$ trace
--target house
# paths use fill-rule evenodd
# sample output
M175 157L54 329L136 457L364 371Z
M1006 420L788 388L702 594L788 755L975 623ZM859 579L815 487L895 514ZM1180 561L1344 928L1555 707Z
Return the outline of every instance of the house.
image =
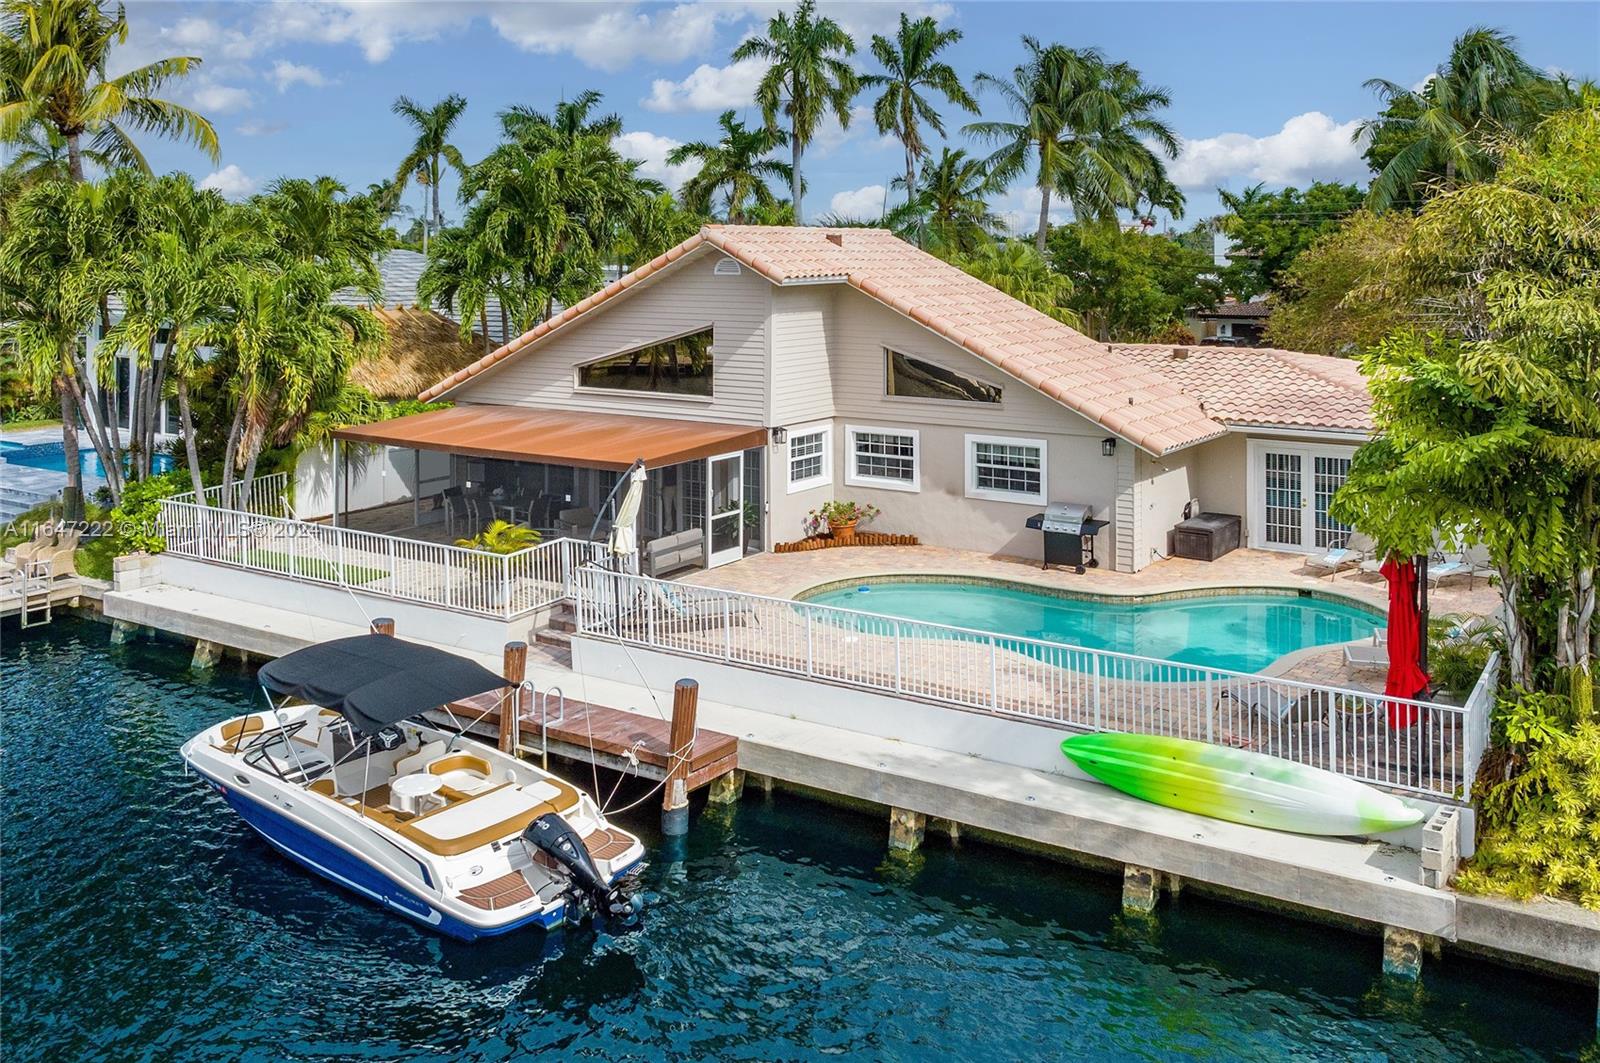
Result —
M1240 301L1229 299L1214 307L1194 310L1187 324L1200 342L1221 345L1256 346L1262 342L1265 326L1271 312L1270 303L1266 300Z
M1326 510L1358 444L1371 433L1370 399L1351 362L1264 348L1100 344L882 230L712 225L660 257L419 393L455 407L339 430L345 450L382 447L448 456L450 488L405 507L420 523L508 515L572 536L604 527L606 493L636 457L651 470L640 526L641 542L693 543L695 562L715 566L805 535L807 515L825 500L846 498L878 505L882 530L916 534L927 543L1038 559L1042 538L1024 522L1053 499L1085 503L1110 523L1097 544L1099 557L1119 571L1136 571L1167 554L1170 529L1194 508L1241 514L1250 546L1287 550L1320 550L1343 531ZM359 505L341 503L339 520L360 527ZM361 473L344 466L338 478L358 486Z

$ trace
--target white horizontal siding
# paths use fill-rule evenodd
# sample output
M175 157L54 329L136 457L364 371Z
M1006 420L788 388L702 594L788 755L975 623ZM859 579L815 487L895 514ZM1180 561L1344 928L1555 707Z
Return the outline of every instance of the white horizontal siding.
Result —
M1104 437L1105 430L1025 384L858 291L840 290L836 299L830 343L836 414L873 423L901 423L943 425L985 432L1002 431L1009 434L1059 434ZM1002 388L1002 402L994 404L891 397L886 394L885 346L953 369Z
M664 274L584 315L555 334L452 393L448 398L462 402L654 416L757 425L766 424L768 318L771 304L771 284L748 268L733 276L714 275L714 263L726 257L709 248L699 251ZM575 386L577 365L706 326L714 328L712 399L581 390Z
M773 425L789 425L831 417L834 410L834 394L830 361L835 287L831 285L807 285L797 287L772 289L772 349Z

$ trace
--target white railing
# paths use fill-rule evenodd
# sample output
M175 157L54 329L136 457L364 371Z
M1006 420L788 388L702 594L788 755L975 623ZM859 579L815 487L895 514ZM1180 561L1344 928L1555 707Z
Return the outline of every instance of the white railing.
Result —
M209 507L232 510L273 517L285 517L290 515L287 493L289 481L287 472L282 471L255 478L251 484L237 482L225 488L220 484L205 488L199 497L192 491L173 496L173 502L192 503L200 502Z
M484 616L510 618L547 606L570 595L571 576L579 564L602 557L605 545L563 538L547 541L511 554L499 554L171 499L161 502L161 516L168 554L310 582L345 587L362 593L438 606Z
M834 607L674 583L585 567L573 581L580 635L610 638L666 651L1088 731L1109 730L1174 736L1264 752L1397 790L1452 800L1466 800L1485 740L1494 661L1466 706L1386 697L1372 692L1181 664L1126 654L883 616Z

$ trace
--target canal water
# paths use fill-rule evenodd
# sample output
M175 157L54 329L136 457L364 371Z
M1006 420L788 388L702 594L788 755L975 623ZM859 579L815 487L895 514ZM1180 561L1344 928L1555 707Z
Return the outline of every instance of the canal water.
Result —
M180 765L181 740L259 697L245 675L191 680L186 648L152 641L114 649L103 626L59 619L45 634L0 629L3 909L0 913L0 1060L494 1060L524 1058L657 1059L1348 1059L1445 1060L1584 1058L1593 1037L1593 991L1454 958L1430 963L1420 986L1384 983L1375 939L1284 921L1186 895L1152 920L1123 917L1116 880L982 845L931 846L910 862L886 861L882 821L793 798L749 796L732 814L699 814L685 848L665 852L648 811L624 820L652 846L647 914L638 930L531 932L476 947L446 941L325 884L278 857Z

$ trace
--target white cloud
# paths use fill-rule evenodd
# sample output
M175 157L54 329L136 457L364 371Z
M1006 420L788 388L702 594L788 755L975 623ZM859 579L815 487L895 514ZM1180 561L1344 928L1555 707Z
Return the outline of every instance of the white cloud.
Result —
M1037 230L1042 194L1035 185L1017 185L1007 190L1004 194L991 198L991 207L1000 218L1006 231L1015 235L1032 234ZM1053 196L1049 216L1051 225L1061 225L1071 220L1071 208L1058 197Z
M611 72L625 69L642 59L657 62L679 62L708 53L714 48L718 24L744 14L739 5L711 3L679 4L669 9L617 2L609 3L522 3L493 8L490 21L503 38L528 51L543 54L569 52L587 65Z
M884 209L886 189L883 184L874 184L857 189L844 191L834 194L830 201L829 207L832 214L845 219L872 221L881 217Z
M681 141L644 131L630 131L617 136L612 142L614 148L624 157L641 161L640 174L660 181L674 192L698 170L698 163L691 161L676 165L667 164L666 157L673 149L681 145Z
M243 172L237 164L230 164L200 180L200 189L213 189L232 201L242 199L254 193L258 187L258 182Z
M1360 144L1351 139L1361 121L1356 119L1341 123L1320 112L1312 111L1287 119L1280 131L1260 138L1241 133L1226 133L1212 137L1184 141L1181 154L1171 168L1171 179L1182 188L1206 187L1235 178L1275 185L1302 183L1314 179L1354 179L1365 173Z
M312 87L323 87L330 83L329 79L317 68L280 59L273 64L271 76L280 93L297 84L303 84Z
M743 108L751 105L758 85L768 66L762 60L747 60L724 66L702 64L681 81L660 78L653 81L651 95L640 102L648 110L660 112L678 112L693 111L718 112L731 108Z
M253 137L271 136L287 129L289 124L285 122L270 122L246 121L238 124L235 128L235 132L242 136Z
M212 82L197 84L189 94L191 102L203 114L207 115L228 113L250 107L253 99L249 91L239 87Z
M847 142L863 136L876 137L876 126L873 120L871 108L864 104L856 104L850 111L850 125L845 129L831 110L827 112L819 123L812 140L806 151L807 157L826 157ZM871 146L882 147L884 142L880 141Z

